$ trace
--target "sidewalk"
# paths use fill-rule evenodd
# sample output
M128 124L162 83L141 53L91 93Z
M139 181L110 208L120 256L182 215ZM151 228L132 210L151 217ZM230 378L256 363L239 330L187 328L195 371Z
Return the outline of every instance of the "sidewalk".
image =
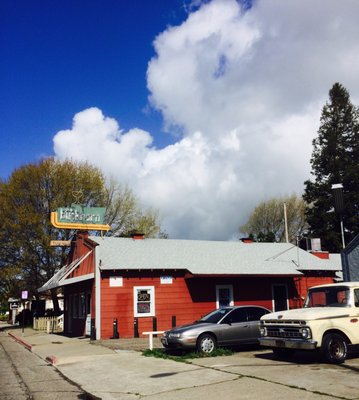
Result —
M85 391L101 399L117 399L130 400L145 397L149 399L188 399L187 395L180 390L197 387L200 381L201 385L211 385L234 379L233 375L222 371L207 370L205 375L201 366L142 356L141 352L133 349L148 348L148 338L142 339L122 339L111 341L92 342L87 338L70 338L56 334L47 334L26 327L23 333L21 328L6 328L7 333L15 340L43 359L57 367L67 378L81 386ZM217 398L206 395L207 400Z
M140 351L134 349L148 348L148 339L126 339L92 342L86 338L70 338L56 334L48 334L27 328L22 332L21 328L6 328L7 333L38 356L51 363L65 376L95 398L106 400L114 399L127 400L187 400L193 398L200 400L236 399L247 400L259 399L274 400L282 399L301 400L359 399L359 359L355 358L348 360L344 366L336 366L321 364L305 359L300 364L274 361L271 352L261 350L235 353L233 356L196 359L189 363L178 362L150 357L144 357Z

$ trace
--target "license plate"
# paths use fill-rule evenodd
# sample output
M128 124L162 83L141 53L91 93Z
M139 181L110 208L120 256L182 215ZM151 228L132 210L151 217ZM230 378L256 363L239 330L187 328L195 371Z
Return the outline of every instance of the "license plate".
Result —
M275 344L276 344L277 347L285 347L285 342L282 340L276 340Z

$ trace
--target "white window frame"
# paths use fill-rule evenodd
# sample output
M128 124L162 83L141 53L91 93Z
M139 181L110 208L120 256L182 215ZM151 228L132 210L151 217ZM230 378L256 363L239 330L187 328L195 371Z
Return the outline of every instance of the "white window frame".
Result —
M230 306L234 306L233 291L233 285L216 285L216 307L218 310L219 306L219 290L222 289L229 289L230 300L229 305Z
M153 286L135 286L133 289L134 309L134 316L137 317L148 317L155 316L155 287ZM150 312L146 313L138 313L137 302L138 304L137 298L137 294L139 290L149 290L150 292Z

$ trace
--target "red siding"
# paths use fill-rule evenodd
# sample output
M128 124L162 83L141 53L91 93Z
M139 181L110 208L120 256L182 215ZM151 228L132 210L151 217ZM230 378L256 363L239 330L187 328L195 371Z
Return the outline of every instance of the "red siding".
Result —
M106 273L101 281L101 337L107 338L112 336L113 332L113 320L117 317L120 337L134 337L134 303L133 294L135 286L153 286L155 289L155 315L157 319L157 329L162 330L170 328L172 321L172 316L176 314L177 324L181 324L193 320L193 315L192 302L190 296L186 287L186 283L181 273L170 274L173 278L173 284L160 284L160 275L152 272L152 276L136 276L136 274L128 274L129 276L122 275L117 273ZM153 321L152 317L138 317L138 329L139 333L144 331L153 330ZM110 287L109 282L109 276L123 276L123 287Z
M317 258L325 259L329 259L329 252L321 251L312 251L311 254L314 254L312 255L319 257Z
M324 284L335 283L335 272L328 272L326 276L319 273L311 272L312 273L307 273L307 275L300 278L296 283L297 290L299 295L302 299L297 306L292 308L297 308L302 306L304 304L304 300L310 287Z
M172 327L172 317L176 316L176 326L194 321L210 311L216 308L216 285L233 285L234 305L257 305L272 309L272 284L286 284L288 289L289 308L297 308L302 306L301 296L305 297L308 286L324 283L333 282L333 278L312 276L307 278L297 278L297 283L291 278L271 278L249 277L221 278L197 278L185 279L183 274L179 272L173 273L173 284L160 284L160 273L146 271L121 273L117 272L104 272L101 282L101 338L110 338L113 334L113 320L117 318L119 336L125 338L134 336L134 311L133 288L137 286L153 286L155 290L155 314L157 321L157 330L165 330ZM141 337L141 332L153 330L153 317L138 317L138 331ZM123 276L123 287L109 287L109 276ZM163 275L172 275L167 270Z
M150 286L155 288L155 315L157 322L157 330L164 330L172 327L172 318L176 317L176 326L194 321L216 307L216 285L233 285L234 305L257 305L272 309L272 285L286 285L288 290L288 298L289 308L297 308L302 306L309 287L334 281L334 272L305 272L305 276L299 277L273 277L267 278L253 275L252 277L239 276L231 277L199 277L185 278L185 271L164 270L160 271L103 271L100 284L101 298L101 316L95 316L95 289L94 280L65 286L65 298L85 290L91 294L90 312L92 318L101 317L101 338L105 339L113 336L113 320L117 319L120 338L134 337L134 302L133 295L135 286ZM71 254L73 260L95 248L95 244L83 236L79 235ZM94 272L95 259L93 251L69 277L84 275ZM153 317L138 317L138 331L141 337L141 332L153 330ZM72 320L72 331L82 335L84 328L84 320ZM123 287L110 287L108 279L112 276L123 277ZM161 284L160 276L173 276L172 284ZM68 322L69 314L65 323L69 326Z

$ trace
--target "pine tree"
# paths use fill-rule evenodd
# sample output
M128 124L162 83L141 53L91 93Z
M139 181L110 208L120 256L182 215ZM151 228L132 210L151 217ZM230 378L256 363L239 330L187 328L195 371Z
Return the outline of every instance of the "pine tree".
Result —
M340 252L342 245L340 226L340 217L334 210L334 203L332 185L340 183L343 185L344 211L342 216L345 232L345 240L347 244L358 233L359 227L359 115L358 108L351 103L348 91L340 83L335 83L329 92L329 101L323 107L318 135L313 141L313 151L311 159L312 173L314 181L309 180L305 181L305 192L303 197L307 204L306 215L312 237L317 237L321 239L323 249L332 252Z

